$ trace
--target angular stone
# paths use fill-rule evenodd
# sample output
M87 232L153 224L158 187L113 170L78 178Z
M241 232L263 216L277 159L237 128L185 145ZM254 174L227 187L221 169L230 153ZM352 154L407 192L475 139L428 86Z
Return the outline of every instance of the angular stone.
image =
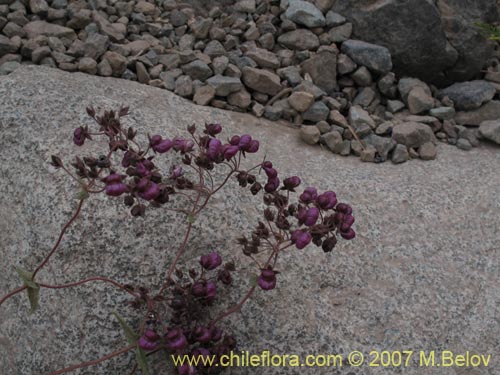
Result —
M29 6L32 13L35 14L42 16L46 16L48 12L49 8L49 7L48 3L44 0L30 0L29 2Z
M97 73L97 63L94 59L87 57L83 57L85 58L80 59L78 63L78 70L85 73L93 75Z
M199 80L204 81L213 75L213 72L207 64L200 60L195 60L191 62L182 66L181 68L184 73L189 76L194 80L198 79Z
M183 75L179 77L178 77L176 81L175 82L175 87L174 92L178 95L184 97L188 97L192 95L193 93L193 82L189 76Z
M461 111L457 112L454 118L457 124L465 125L478 126L484 121L493 120L500 118L500 101L496 100L491 100L493 101L488 102L482 106L478 109L471 111Z
M478 108L483 104L491 100L496 92L495 87L489 82L482 80L476 80L474 81L456 83L440 91L439 98L442 98L446 96L454 102L455 109L460 110L473 110Z
M230 93L238 91L242 89L243 85L238 77L229 77L220 75L216 75L207 79L206 83L214 88L217 96L228 96Z
M308 144L313 145L318 143L321 135L319 130L316 126L312 125L306 126L308 125L303 125L300 130L300 136L303 141Z
M373 130L376 126L374 120L370 116L368 112L358 106L352 106L349 110L349 115L348 119L350 124L357 130L362 125L368 125Z
M204 85L206 86L201 86L197 88L196 88L193 100L196 104L206 106L204 105L208 105L215 96L215 88L209 85Z
M374 162L375 160L376 152L377 152L374 146L370 145L368 145L363 149L362 149L360 153L360 157L361 161L366 162Z
M213 59L214 58L220 56L226 55L226 51L224 47L220 42L216 40L211 40L206 46L203 52L205 54L209 56Z
M309 109L302 114L302 118L307 121L316 122L323 121L327 119L330 111L329 110L327 106L322 101L318 101L313 104Z
M422 160L434 160L436 157L437 153L437 149L433 142L427 142L425 143L419 147L418 151L419 155Z
M75 33L72 29L62 26L45 22L45 21L38 20L30 22L23 27L24 30L27 34L28 38L35 38L41 35L49 37L51 36L59 38L66 38L73 41L77 37Z
M407 98L408 108L412 114L418 114L425 113L432 109L434 105L434 98L426 92L426 90L421 87L414 87L409 93Z
M441 120L452 120L455 115L455 109L452 107L436 107L438 108L434 108L429 111L429 115L437 118Z
M85 38L84 49L84 53L86 57L94 58L94 60L98 60L107 50L109 46L109 37L107 36L96 33L92 33Z
M233 7L234 10L238 12L247 13L254 13L256 9L256 1L254 0L239 0Z
M397 144L393 151L391 158L391 161L395 164L400 164L405 162L409 160L410 157L408 152L408 148L405 146L401 144Z
M293 92L288 98L289 103L292 108L299 112L304 112L308 110L314 102L314 96L311 94L307 92L301 91L296 91L298 92Z
M352 72L357 68L357 64L348 56L344 54L339 54L338 57L337 63L337 67L338 73L342 75L347 74Z
M322 12L312 4L308 2L300 0L290 0L289 5L285 13L285 17L294 22L301 25L311 28L317 27L321 27L325 25L325 18Z
M151 79L151 78L145 66L142 62L138 61L137 61L135 65L136 69L137 79L140 83L147 84L148 84Z
M105 52L102 58L107 60L112 69L113 75L113 76L117 77L122 75L125 71L127 67L127 59L123 56L115 52L110 51L106 51L108 52Z
M278 42L284 46L293 50L310 50L315 49L319 47L319 40L317 36L309 30L305 29L298 29L283 34L278 37Z
M231 93L228 97L228 103L239 108L245 109L249 107L251 103L251 96L249 92L243 89L237 92Z
M398 100L388 100L387 103L387 109L392 113L396 113L400 111L405 108L405 104L402 102Z
M359 65L365 66L376 73L383 74L388 73L392 68L392 64L390 52L387 48L377 45L357 40L351 40L344 41L341 48L342 52L347 55L355 62Z
M381 161L387 160L389 153L393 150L396 145L396 143L392 138L388 137L384 137L374 134L370 134L363 139L367 144L372 145L376 149L378 154Z
M345 24L331 28L328 34L331 42L337 43L341 43L351 38L353 27L352 23L345 23Z
M392 138L398 143L402 144L408 147L416 148L422 145L427 142L436 142L434 134L430 126L422 123L412 122L405 122L400 124L396 124L393 128L392 134Z
M459 138L456 143L456 146L460 149L467 151L471 150L472 148L472 146L469 140L463 138Z
M323 143L332 151L343 141L342 134L337 131L334 130L329 132L322 135L321 137L322 143Z
M0 34L0 57L10 53L14 53L17 52L18 48L10 39L5 36Z
M271 95L275 95L281 90L281 86L279 76L271 72L266 70L249 67L244 67L242 71L242 79L245 85L252 89L265 94Z
M267 68L276 69L280 67L280 62L276 55L271 52L261 48L257 48L249 51L245 55L255 61L258 65L263 68Z
M335 53L328 51L321 51L321 52L308 59L301 64L302 72L310 75L315 85L319 87L328 94L332 93L337 87L337 83L336 79L337 73L336 69L337 57Z
M93 22L96 24L101 32L109 37L112 42L121 42L125 37L124 33L123 33L112 24L103 16L99 12L94 11L92 15Z
M480 124L479 128L479 132L483 138L487 139L500 145L500 120L496 119L498 120L485 121Z

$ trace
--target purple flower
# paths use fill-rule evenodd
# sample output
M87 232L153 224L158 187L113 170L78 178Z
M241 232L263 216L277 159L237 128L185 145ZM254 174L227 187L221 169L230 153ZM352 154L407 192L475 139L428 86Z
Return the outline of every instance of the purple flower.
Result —
M352 207L347 204L343 203L339 203L336 208L337 211L346 214L352 214Z
M228 145L224 145L222 149L224 157L227 160L229 160L237 154L239 150L239 148L238 146Z
M207 155L212 161L216 160L221 151L222 145L221 141L217 139L213 138L214 139L211 139L208 145Z
M270 269L262 269L257 281L259 286L264 290L271 290L275 288L276 286L276 273L274 270Z
M302 249L304 248L311 242L312 238L311 234L309 232L305 232L301 230L296 230L292 233L291 238L292 242L295 244L298 249Z
M283 182L285 189L288 190L293 191L293 189L299 186L301 182L301 179L297 176L293 176L285 179Z
M241 151L247 151L248 147L249 147L252 140L252 138L250 135L246 134L240 137L240 141L238 145Z
M180 177L183 173L183 171L181 166L174 166L171 171L170 176L170 178L175 180L176 179Z
M152 175L148 167L147 169L146 163L142 162L138 163L137 162L136 169L137 172L140 176L145 177Z
M179 351L183 349L187 346L188 343L186 338L181 328L176 328L169 330L165 336L167 347L171 350L175 351Z
M279 178L278 177L274 177L276 178L269 179L264 188L267 193L271 193L275 191L279 188L280 182Z
M73 136L73 140L74 144L78 146L82 146L84 144L85 140L87 137L87 131L81 126L74 130Z
M336 194L332 191L327 191L317 197L316 202L321 209L326 210L334 208L337 203L337 201Z
M139 192L140 197L148 201L156 199L159 195L160 194L160 190L159 186L155 183L151 181L146 178L144 178L139 181L138 185L137 185L140 191L140 194Z
M169 139L164 139L166 140L163 140L156 145L151 148L156 152L160 153L160 154L168 152L173 146L173 142Z
M216 285L214 282L210 281L208 281L206 285L206 299L210 302L214 300L216 296Z
M300 201L307 204L313 202L317 197L317 192L316 188L312 187L309 187L304 190L304 191L300 196Z
M174 138L173 142L173 146L174 150L179 151L184 154L185 153L192 151L194 146L194 142L193 141L181 138Z
M260 147L259 141L253 139L248 147L245 151L249 153L256 153L259 149L259 145Z
M318 219L319 215L319 211L316 207L312 207L307 210L306 215L304 222L306 226L313 226L316 222Z
M278 175L278 173L276 169L272 168L267 168L269 169L264 169L267 176L270 179L276 178Z
M231 136L233 137L231 138L229 143L234 146L238 146L240 142L240 136L236 135L233 135L235 136Z
M348 225L349 227L353 225L355 221L355 219L352 215L348 214L346 215L345 215L343 219L343 223Z
M218 253L214 251L206 255L201 256L200 261L200 265L207 270L212 270L218 267L222 263L222 259Z
M149 351L154 350L158 346L158 342L160 339L160 337L154 330L150 329L146 329L146 330L143 335L139 338L138 343L139 346L143 349Z
M201 326L198 326L194 329L193 333L195 340L201 343L206 343L210 341L211 341L212 337L210 329Z
M222 131L222 127L220 124L216 123L214 124L206 124L205 126L206 130L205 132L211 136L214 136Z
M162 141L162 137L159 135L155 135L150 138L150 146L153 148L157 145Z
M355 233L353 229L351 228L349 228L348 231L344 232L341 231L340 233L343 238L347 240L350 240L354 238L355 237Z
M108 175L104 180L106 184L105 189L105 193L110 196L119 196L128 191L128 186L122 182L122 176L115 173Z
M121 165L125 168L129 167L131 163L132 155L133 154L129 151L126 151L122 159Z

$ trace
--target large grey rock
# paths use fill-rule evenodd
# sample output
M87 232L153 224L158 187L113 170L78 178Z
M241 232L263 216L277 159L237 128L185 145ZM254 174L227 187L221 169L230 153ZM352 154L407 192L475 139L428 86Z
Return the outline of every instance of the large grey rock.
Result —
M28 38L35 38L41 35L49 37L66 38L72 40L76 39L76 35L74 30L66 27L40 20L36 20L24 25L23 29L27 34Z
M305 50L316 49L319 45L319 38L313 33L309 30L305 29L298 29L283 34L278 37L278 43L279 43L288 48L295 50Z
M400 76L412 76L441 85L451 84L457 80L469 80L476 76L493 50L493 45L480 35L479 29L474 24L478 21L493 23L499 20L498 8L496 0L480 0L476 1L460 0L409 0L405 1L395 0L378 1L364 0L337 0L332 10L345 16L353 25L355 38L387 47L391 53L396 73Z
M327 50L326 51L322 51L305 61L301 64L302 72L310 75L315 85L319 87L328 94L332 93L337 87L337 83L336 79L337 71L336 67L337 61L337 54Z
M289 5L285 13L285 17L298 24L306 26L310 28L321 27L325 25L325 18L322 12L311 3L305 1L299 0L290 0Z
M479 353L500 353L500 328L497 323L498 277L500 273L498 197L500 154L485 145L466 153L453 147L439 146L439 159L425 163L410 162L403 166L375 165L352 158L341 159L327 150L303 144L296 130L247 115L198 106L163 90L120 79L95 77L78 73L71 74L48 68L23 66L10 75L0 78L0 175L0 242L0 295L21 285L12 265L32 269L46 255L63 225L74 211L78 183L47 165L51 154L59 154L66 162L74 155L96 154L107 146L105 141L78 148L70 144L74 126L82 125L96 126L85 113L85 105L117 108L124 103L132 109L126 123L152 134L168 136L185 135L185 127L194 123L203 128L205 121L222 123L225 128L222 138L247 133L260 140L262 153L247 156L249 166L261 162L264 151L282 176L300 175L304 186L317 186L320 191L334 189L340 200L353 204L357 237L351 242L340 242L333 254L326 254L312 245L301 252L290 248L278 261L278 289L254 294L240 312L220 324L224 330L233 332L243 349L255 354L270 346L275 353L296 353L303 358L310 353L337 353L340 349L368 351L386 349L388 344L402 348L441 348L444 341L449 348L472 348ZM129 345L111 311L117 310L134 329L140 325L144 311L128 307L129 296L103 283L93 283L69 290L41 290L39 311L29 317L26 294L17 296L0 307L0 367L5 374L48 374L68 365L97 358ZM58 285L97 275L109 275L123 283L138 283L156 292L181 240L184 216L151 209L145 218L131 220L121 201L94 195L84 206L82 216L71 226L50 266L39 274L40 280ZM233 243L242 234L249 235L261 215L261 200L240 189L234 180L208 204L208 210L196 220L185 258L196 268L199 254L215 247L226 258L251 266ZM75 373L110 374L130 373L135 354L131 353ZM234 299L218 302L221 308L234 304L246 293L250 275L242 273L227 291ZM153 374L174 374L167 356L153 355L157 366L151 369ZM228 371L233 375L247 375L249 369L237 366ZM320 375L332 375L332 368L318 367L311 372ZM304 368L286 368L287 375L304 375ZM370 375L385 375L385 368L371 368ZM497 367L480 371L494 375Z
M471 110L479 108L484 103L489 101L494 97L496 90L494 85L484 80L476 80L474 81L456 83L440 91L439 96L441 98L446 96L454 102L454 105L457 110Z
M405 146L415 148L420 146L427 142L437 142L431 127L425 124L416 122L405 122L403 123L397 124L393 127L392 134L392 138L398 143L405 145Z
M493 120L491 121L485 121L480 124L479 128L479 132L484 138L494 142L500 145L500 120Z
M341 48L342 52L349 56L351 59L359 65L362 65L377 73L382 74L388 73L392 68L391 56L389 50L385 47L373 44L358 40L351 40L344 41Z
M189 76L194 80L198 79L199 80L204 81L214 74L213 73L209 66L204 62L200 60L195 60L191 62L182 66L183 72Z

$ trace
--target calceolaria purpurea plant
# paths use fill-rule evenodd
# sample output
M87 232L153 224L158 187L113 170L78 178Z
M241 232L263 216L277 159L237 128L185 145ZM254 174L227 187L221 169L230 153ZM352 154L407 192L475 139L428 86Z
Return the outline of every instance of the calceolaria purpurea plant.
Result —
M225 318L240 310L254 293L272 290L280 285L279 258L284 251L302 251L310 242L330 253L340 238L350 240L354 238L352 209L348 204L339 202L334 191L319 192L315 187L300 188L301 179L296 176L282 178L271 161L265 160L256 165L245 167L246 155L259 152L259 141L248 135L235 135L226 140L219 138L222 129L220 124L206 124L201 132L194 125L188 126L186 138L168 138L163 135L151 135L141 144L134 129L124 125L123 119L129 113L128 108L104 111L100 115L91 107L86 110L98 126L95 131L86 126L76 128L72 140L78 147L98 137L106 137L109 147L105 154L78 157L68 166L58 156L52 156L51 164L76 180L82 188L75 213L63 227L55 244L42 261L32 272L16 268L24 284L1 298L0 306L17 293L27 292L33 312L37 308L40 292L45 288L68 288L98 281L109 283L131 296L130 302L141 317L139 326L131 327L119 314L115 313L129 341L128 346L95 360L78 364L56 371L50 375L56 375L99 363L130 351L136 351L137 362L131 373L138 369L148 375L148 360L155 358L149 354L161 351L171 354L216 357L214 366L193 366L186 364L177 367L178 374L209 374L221 372L222 368L216 366L217 358L236 349L238 340L223 326ZM93 277L61 286L48 285L37 278L39 272L56 252L67 229L81 213L86 200L96 194L104 194L113 199L120 199L129 210L132 218L146 215L148 210L153 208L182 214L186 217L182 243L178 249L164 249L174 260L165 267L162 285L155 288L136 287L105 277ZM251 233L238 238L238 243L243 253L254 266L253 277L249 290L234 305L226 307L218 297L220 288L230 288L239 265L232 261L224 261L216 249L205 254L200 254L198 267L182 270L179 264L191 235L194 221L208 205L211 197L219 191L234 177L242 189L261 196L266 207ZM206 312L215 305L223 312L214 317ZM166 169L156 166L162 159L171 167ZM183 200L183 205L172 205L177 200ZM216 170L223 177L215 179Z

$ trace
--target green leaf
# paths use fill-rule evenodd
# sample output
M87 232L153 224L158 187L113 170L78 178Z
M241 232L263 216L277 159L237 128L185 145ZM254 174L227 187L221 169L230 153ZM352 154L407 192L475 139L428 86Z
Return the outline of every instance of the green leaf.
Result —
M30 307L29 315L33 314L37 309L39 304L39 290L38 286L37 288L28 287L27 291L29 300L31 309Z
M88 198L89 196L89 195L88 191L87 191L83 189L78 193L77 192L76 198L79 200L84 200Z
M25 270L19 267L15 267L16 272L17 272L25 285L29 288L35 289L39 289L39 286L32 280L33 274L34 273Z
M150 375L150 372L148 367L146 355L144 351L138 346L137 345L136 353L136 357L137 363L143 374L144 375Z
M191 224L195 222L196 218L196 217L190 214L187 217L187 219L188 223L192 223Z
M119 322L122 328L129 343L134 345L137 343L138 337L138 336L133 330L126 322L124 318L115 311L113 311L114 316L115 315Z

